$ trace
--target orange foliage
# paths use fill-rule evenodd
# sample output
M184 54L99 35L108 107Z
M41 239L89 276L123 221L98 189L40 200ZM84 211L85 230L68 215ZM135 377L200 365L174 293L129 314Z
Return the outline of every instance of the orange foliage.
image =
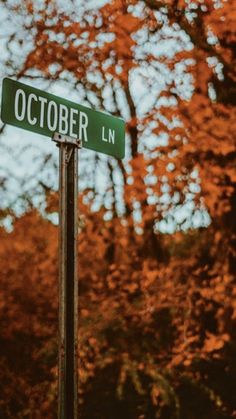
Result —
M39 68L44 76L57 79L65 69L79 80L87 90L95 92L102 104L102 88L88 80L88 73L99 71L104 85L112 86L118 115L123 112L116 102L116 81L124 94L129 113L127 128L130 139L130 157L116 166L123 183L124 215L117 217L115 187L112 183L112 220L104 222L105 207L94 213L86 202L92 190L81 192L80 209L83 219L80 226L79 253L79 339L80 407L81 417L92 419L117 418L216 418L231 417L236 409L234 396L236 295L235 272L236 249L235 222L236 205L235 196L235 124L234 1L226 1L218 5L213 1L144 1L142 12L135 14L132 8L141 2L114 0L95 12L89 21L86 14L80 22L75 22L72 16L58 15L55 8L41 10L35 25L35 46L28 55L20 75ZM35 417L54 418L56 395L57 264L57 228L41 217L37 211L33 210L16 220L12 233L0 230L1 285L0 308L2 323L2 341L1 380L10 382L8 393L3 387L0 414L10 418L30 417L30 410L35 412ZM166 73L175 71L158 94L153 108L140 116L130 88L130 78L134 69L154 68L152 63L165 64ZM175 225L177 231L170 235L160 234L157 223L168 218L176 208L191 201L200 213L207 210L211 218L210 226L182 232L181 225ZM192 44L170 56L155 56L153 44L146 55L137 53L138 44L137 31L147 31L147 43L155 33L159 42L181 29ZM194 92L187 97L178 82L178 64L185 65ZM54 212L57 207L56 196L49 193L47 211ZM14 395L12 390L14 373L21 391ZM59 64L56 74L51 75L50 64ZM65 42L54 40L61 32L64 36ZM27 2L28 12L34 14L31 4ZM16 350L23 358L15 362ZM167 20L170 32L163 32ZM154 134L157 142L152 146Z

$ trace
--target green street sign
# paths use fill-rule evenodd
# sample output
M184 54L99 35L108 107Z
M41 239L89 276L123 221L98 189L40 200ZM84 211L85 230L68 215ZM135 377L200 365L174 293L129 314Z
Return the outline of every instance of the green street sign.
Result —
M93 110L65 99L48 93L8 78L4 78L2 89L1 119L5 123L46 136L52 137L55 132L72 137L80 139L84 148L107 154L122 159L125 154L125 123L122 119L100 112Z

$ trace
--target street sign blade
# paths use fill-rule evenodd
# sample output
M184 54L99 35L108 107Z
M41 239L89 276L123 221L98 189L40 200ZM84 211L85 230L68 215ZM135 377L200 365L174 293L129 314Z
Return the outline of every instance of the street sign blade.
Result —
M124 120L102 112L99 112L65 99L30 86L8 78L4 78L3 82L2 91L1 118L4 123L46 136L51 138L55 132L81 140L84 148L86 148L122 159L125 154L125 124Z

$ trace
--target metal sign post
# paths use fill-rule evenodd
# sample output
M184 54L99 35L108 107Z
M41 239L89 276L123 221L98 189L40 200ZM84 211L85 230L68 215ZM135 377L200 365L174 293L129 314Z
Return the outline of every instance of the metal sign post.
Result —
M78 399L77 344L78 322L78 291L77 268L77 221L78 175L78 150L82 144L84 148L96 151L120 159L125 156L125 121L103 112L99 112L68 100L8 78L4 78L2 86L2 97L1 118L4 123L52 138L60 148L60 185L59 189L60 197L59 220L60 233L59 248L59 391L58 395L59 403L58 419L78 419Z
M58 415L59 419L78 419L78 395L77 348L78 320L78 289L77 266L77 234L78 230L77 225L78 171L78 148L81 148L81 142L71 137L55 133L53 139L59 147L60 161L60 172L59 193L60 197L59 212L59 222L60 226L59 241L59 383L58 406L59 410Z

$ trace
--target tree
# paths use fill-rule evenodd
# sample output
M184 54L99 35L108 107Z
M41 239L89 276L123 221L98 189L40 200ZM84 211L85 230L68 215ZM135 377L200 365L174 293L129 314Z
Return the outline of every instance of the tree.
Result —
M76 92L78 100L121 116L127 120L127 159L122 163L110 158L83 156L82 189L80 200L81 221L80 244L80 386L81 418L124 417L131 418L231 418L235 409L233 386L235 378L235 336L234 332L235 318L235 211L234 68L234 4L230 1L219 3L209 1L188 3L177 1L162 2L149 0L144 2L117 0L92 10L71 8L66 9L48 0L43 9L36 3L27 2L16 9L20 16L28 16L23 28L33 42L16 74L24 80L43 78L68 83ZM19 269L37 285L39 273L31 277L30 271L48 258L49 266L55 265L55 228L33 211L17 221L11 235L2 230L3 255L8 254L8 240L16 235L21 244L26 230L29 238L22 253L20 244L12 256L17 266L10 289L5 284L2 291L5 297L13 295L13 314L7 313L4 333L6 368L4 374L12 378L11 361L8 352L10 340L17 341L18 327L21 334L26 322L19 317L17 294ZM54 304L54 317L48 328L39 322L37 329L27 327L33 347L37 341L45 351L36 351L37 369L55 346L56 308ZM42 298L36 307L43 307L43 317L47 318L47 308L57 300L54 293L49 294L43 283ZM47 191L48 213L57 211L54 195ZM45 247L32 249L39 233L43 242L47 230L49 243ZM54 385L54 375L47 376L45 369L42 376L48 390ZM106 166L107 184L101 193L102 182L96 180ZM56 269L47 276L46 283L55 284ZM27 301L37 301L32 286ZM55 388L51 405L46 407L49 416L55 401ZM21 263L27 253L34 264ZM11 404L9 400L4 406L4 415L11 415L7 410ZM25 300L24 281L18 294ZM8 42L20 42L20 35L16 34ZM161 234L167 224L172 235ZM23 415L22 408L18 407L13 415ZM4 265L7 279L12 272ZM50 358L50 368L55 367L55 359ZM206 230L207 221L206 208L211 222ZM26 386L28 377L21 371ZM30 312L26 304L21 312ZM43 397L37 386L36 395Z

